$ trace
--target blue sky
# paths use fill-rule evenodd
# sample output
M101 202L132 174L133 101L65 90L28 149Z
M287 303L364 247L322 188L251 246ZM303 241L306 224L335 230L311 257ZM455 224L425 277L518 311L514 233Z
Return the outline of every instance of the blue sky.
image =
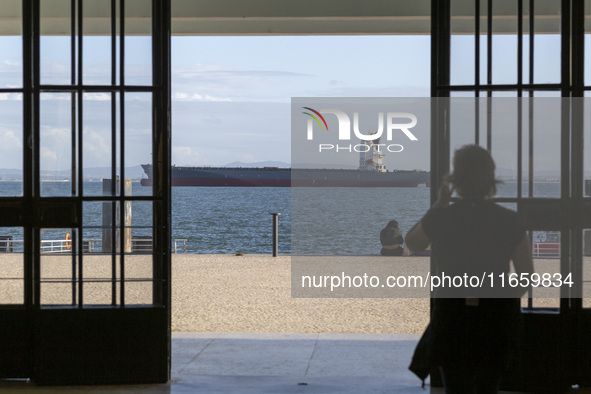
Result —
M176 164L223 164L233 161L253 162L267 160L290 161L290 97L354 97L429 96L429 36L347 36L329 37L293 36L288 37L174 37L173 42L173 160Z
M315 96L348 97L429 96L429 36L294 36L289 37L172 37L173 61L173 163L179 165L222 165L235 161L255 162L269 160L290 162L290 97ZM42 163L48 169L62 170L69 167L67 125L69 103L66 95L45 95L42 107L46 108L42 123ZM109 96L104 94L85 95L88 104L96 114L85 116L85 165L108 165L110 143L108 126ZM19 117L6 121L19 113L21 96L2 95L5 105L0 137L1 168L19 168L23 158L14 147L17 141L22 145ZM67 37L44 37L44 49L42 53L42 83L67 83L69 79L69 43ZM107 37L87 37L85 43L88 49L84 54L85 81L101 84L109 82L110 76L104 74L110 60L109 41ZM127 44L126 82L142 83L150 79L148 39L141 37L129 37ZM19 39L4 36L0 42L0 86L16 87L14 80L20 80L21 56ZM128 126L129 141L140 146L127 152L129 166L149 162L149 131L143 123L140 127ZM149 114L149 105L141 95L133 95L128 99L137 105L136 115L128 113L129 122L138 123ZM54 141L43 136L61 136Z
M235 161L254 162L271 160L289 162L291 157L290 136L290 101L292 97L429 97L430 36L293 36L181 37L172 38L173 109L172 162L177 165L222 165ZM69 103L67 95L46 94L42 99L42 166L50 171L69 168ZM98 93L85 95L85 106L93 110L84 112L84 166L107 166L110 162L110 96ZM128 94L126 110L126 166L150 162L149 97L144 94ZM22 164L22 96L0 94L0 168L20 168ZM43 83L69 82L69 39L65 37L44 37L42 55ZM84 81L96 83L109 83L110 42L107 37L86 37ZM126 42L126 82L131 83L149 83L151 75L149 38L129 37ZM536 36L536 82L557 82L559 77L558 36ZM13 87L21 77L22 62L20 38L2 37L0 41L0 87ZM455 35L452 40L452 82L469 83L473 76L473 51L473 37ZM515 83L516 74L513 56L502 56L505 52L516 53L516 38L512 36L494 36L494 83ZM536 141L536 168L558 168L556 140L550 137ZM512 157L516 156L513 138L494 139L493 155L506 162L499 151L504 150ZM404 157L405 168L428 168L429 157L415 156ZM483 39L482 55L487 52Z

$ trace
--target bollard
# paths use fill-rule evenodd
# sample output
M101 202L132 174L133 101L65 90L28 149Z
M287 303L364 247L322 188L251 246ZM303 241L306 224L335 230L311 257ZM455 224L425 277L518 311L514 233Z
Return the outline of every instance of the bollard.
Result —
M277 257L278 253L278 216L282 213L270 213L273 217L273 257Z

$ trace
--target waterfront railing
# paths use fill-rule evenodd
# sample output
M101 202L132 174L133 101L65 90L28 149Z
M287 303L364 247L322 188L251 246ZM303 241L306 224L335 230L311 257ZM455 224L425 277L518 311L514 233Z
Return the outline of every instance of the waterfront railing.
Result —
M41 240L41 254L61 254L72 253L72 239L54 239L52 240ZM141 254L148 254L153 252L153 242L152 237L132 237L132 253ZM0 253L22 253L24 250L24 240L18 240L8 239L0 239ZM82 244L83 253L89 253L98 254L103 253L102 239L83 239ZM174 239L174 253L187 253L188 239Z

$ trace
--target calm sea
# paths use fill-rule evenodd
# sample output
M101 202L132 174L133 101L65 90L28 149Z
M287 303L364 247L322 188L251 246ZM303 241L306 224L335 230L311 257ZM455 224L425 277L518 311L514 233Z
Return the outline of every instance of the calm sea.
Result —
M403 231L407 231L424 213L429 206L430 189L422 186L415 188L307 188L302 189L254 187L172 187L172 240L186 239L186 253L245 253L270 254L272 250L272 212L279 212L279 253L287 254L292 252L292 226L294 235L293 252L309 254L346 254L363 255L380 253L379 232L389 220L396 219ZM83 239L101 239L102 203L85 203L83 210L85 227L83 231ZM152 219L150 203L134 202L132 209L132 236L149 236ZM535 183L534 197L559 197L559 183ZM43 195L67 195L69 186L68 182L43 182ZM0 181L0 196L13 196L23 194L21 182ZM497 197L515 197L517 193L515 182L500 185ZM85 182L84 187L86 195L101 195L102 182ZM43 230L41 239L63 239L67 229ZM151 190L134 181L132 191L133 196L147 195ZM11 235L16 240L22 239L22 229L6 229L0 235ZM505 204L509 208L515 209L515 205ZM527 194L527 188L524 184L523 194Z

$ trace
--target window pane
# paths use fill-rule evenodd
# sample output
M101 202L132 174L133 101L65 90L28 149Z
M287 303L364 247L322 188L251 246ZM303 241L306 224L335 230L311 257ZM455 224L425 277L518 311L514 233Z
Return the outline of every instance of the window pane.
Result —
M112 175L112 107L112 94L103 92L84 93L83 114L83 162L84 196L90 196L103 195L102 179L111 179Z
M85 220L89 220L85 224L85 232L94 246L93 253L106 253L121 252L121 219L120 204L117 202L89 202L84 204L84 210ZM132 211L130 209L130 203L126 203L125 210L125 224L126 228L124 252L131 252L131 244L128 239L130 230L129 229Z
M125 41L125 85L152 85L152 41L151 37L137 36L126 36Z
M531 102L533 117L533 179L534 185L533 192L535 197L556 198L560 197L561 164L560 160L561 122L560 116L562 100L551 98L539 98ZM524 151L524 158L528 156ZM524 162L524 169L527 168Z
M583 253L582 270L582 285L583 307L586 308L591 308L591 229L583 229Z
M475 20L475 9L473 1L462 1L454 0L450 2L451 8L451 32L450 75L450 81L452 85L471 85L475 83L475 40L474 36Z
M475 144L475 128L479 130L486 127L485 119L486 109L486 99L480 98L454 98L449 100L450 106L450 137L451 157L455 150L466 144ZM476 123L477 116L479 120L478 126ZM450 170L452 164L450 160Z
M152 23L152 0L133 0L125 2L125 27L126 31L125 42L125 85L152 85L152 36L145 33L151 33ZM142 34L138 36L138 31Z
M517 184L515 183L518 173L518 163L517 140L518 134L517 130L519 121L518 116L518 99L505 97L507 98L497 98L492 100L491 115L492 119L491 126L491 154L496 164L496 177L504 182L498 185L497 190L497 197L517 197ZM485 136L483 141L487 141ZM523 99L519 102L523 103Z
M112 47L111 42L111 0L85 0L82 2L84 18L83 23L83 83L86 85L106 85L112 83L111 64L111 51Z
M0 88L22 88L23 84L22 67L23 67L22 54L22 37L4 36L0 38Z
M583 195L586 197L591 197L591 98L585 98L583 102L583 109L584 113L583 118L584 125L583 130L584 135L583 138L584 143L583 156L583 177L584 181ZM585 93L591 93L590 91Z
M0 32L6 32L0 36L0 88L22 88L23 84L22 27L22 0L4 0L2 3L1 13L3 18L0 24Z
M18 228L0 227L0 304L24 304L24 261L23 246L24 234L22 228Z
M542 2L534 2L534 9L535 19L534 23L536 33L534 39L534 83L560 83L560 69L561 49L560 36L561 26L560 22L561 8L561 3L558 1L546 1Z
M125 302L126 305L149 305L153 304L153 281L150 279L136 279L128 278L133 280L127 280L125 286L125 291L126 295ZM151 262L137 265L138 263L134 261L130 262L126 262L126 275L136 275L130 272L141 272L138 274L142 276L147 274L146 266L151 265ZM131 268L129 266L133 264Z
M560 262L560 232L556 231L534 231L530 233L532 245L532 255L534 259L534 271L538 276L532 276L532 280L539 280L539 286L534 286L530 295L531 299L531 306L534 308L549 308L556 309L560 307L560 288L549 285L549 278L561 273ZM561 274L566 275L566 273Z
M534 39L534 83L560 83L560 55L561 51L560 36L557 34L537 34Z
M11 94L0 93L0 192L0 196L21 196L23 192L22 180L23 174L23 109L22 94L10 93Z
M513 0L494 0L492 11L494 16L492 24L493 31L492 44L492 80L494 84L513 84L517 83L517 43L518 39L517 34L517 3ZM508 52L514 56L507 56Z
M83 202L83 243L82 250L83 254L94 254L102 252L103 240L103 208L104 204L108 204L109 206L113 203L107 202Z
M42 84L61 85L68 85L72 83L71 42L71 0L43 0L40 4L40 11L41 15L40 22L41 35L40 40L40 79Z
M77 233L76 229L41 229L41 235L40 288L41 305L76 305L78 301L78 292L77 279L79 272L79 260L75 254L78 249L77 237Z
M74 173L72 169L72 157L74 138L73 140L72 115L72 93L42 93L40 103L40 155L41 189L41 196L70 196L76 194L76 190L72 190L72 178Z
M153 203L144 201L131 201L127 203L131 210L128 215L128 219L126 236L131 236L131 253L138 254L138 253L151 254L153 251Z
M83 276L84 284L84 290L83 305L116 305L119 301L119 284L118 282L120 270L120 260L118 256L92 254L92 255L85 256Z
M112 245L116 245L117 249L120 242L117 226L119 222L119 217L118 204L113 202L96 202L84 202L83 207L84 232L83 249L85 254L99 254L103 253L110 254L113 250ZM113 220L117 223L113 226Z
M139 180L144 172L141 165L152 164L152 93L127 92L125 95L125 178ZM140 195L150 195L152 192L152 185L137 188Z

